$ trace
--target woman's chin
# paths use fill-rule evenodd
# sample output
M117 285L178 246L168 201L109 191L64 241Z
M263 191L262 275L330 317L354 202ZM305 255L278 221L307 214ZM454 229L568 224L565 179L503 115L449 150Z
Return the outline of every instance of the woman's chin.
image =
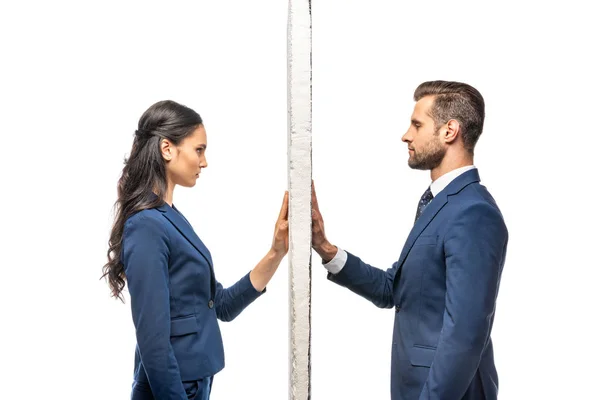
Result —
M179 185L183 187L190 188L194 187L196 184L196 179L192 180L194 181L184 182L186 183L180 183Z

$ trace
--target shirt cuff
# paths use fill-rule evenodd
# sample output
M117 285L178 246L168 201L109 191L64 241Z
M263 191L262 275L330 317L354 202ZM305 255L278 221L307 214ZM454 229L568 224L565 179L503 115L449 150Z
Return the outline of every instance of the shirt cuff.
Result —
M344 250L337 246L338 250L334 258L327 263L322 264L328 272L335 275L340 272L343 268L348 258L348 254Z

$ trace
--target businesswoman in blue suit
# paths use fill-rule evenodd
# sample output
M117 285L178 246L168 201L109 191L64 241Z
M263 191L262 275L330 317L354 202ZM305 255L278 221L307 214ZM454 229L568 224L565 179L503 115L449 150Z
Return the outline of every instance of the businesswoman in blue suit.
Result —
M231 321L264 292L267 285L288 250L288 196L286 192L276 225L270 250L254 269L229 288L225 288L217 281L210 253L187 220L173 204L173 192L176 185L192 187L207 164L206 156L207 138L201 117L191 109L172 101L161 101L151 106L140 118L130 155L125 164L118 185L115 222L109 240L108 262L102 269L114 296L123 300L122 292L126 282L130 293L132 314L136 335L134 379L131 396L133 400L158 400L209 399L213 376L224 367L224 350L217 320Z

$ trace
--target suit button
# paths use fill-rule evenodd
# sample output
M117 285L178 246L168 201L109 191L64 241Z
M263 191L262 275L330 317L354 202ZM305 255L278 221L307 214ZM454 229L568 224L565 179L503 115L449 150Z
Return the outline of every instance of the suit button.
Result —
M208 306L211 310L214 306L214 304L213 300L209 300L208 305Z
M395 311L397 314L400 310L400 307L401 306L397 305L395 307Z

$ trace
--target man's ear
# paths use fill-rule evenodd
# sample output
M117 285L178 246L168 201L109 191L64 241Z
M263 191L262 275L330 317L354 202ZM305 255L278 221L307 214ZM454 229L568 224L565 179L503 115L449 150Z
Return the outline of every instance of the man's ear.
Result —
M454 119L450 119L446 125L445 133L443 139L444 142L448 144L452 143L457 140L458 140L459 137L460 125L458 121Z
M164 160L168 162L169 161L173 158L174 154L174 146L170 141L166 139L162 139L160 144L161 154Z

